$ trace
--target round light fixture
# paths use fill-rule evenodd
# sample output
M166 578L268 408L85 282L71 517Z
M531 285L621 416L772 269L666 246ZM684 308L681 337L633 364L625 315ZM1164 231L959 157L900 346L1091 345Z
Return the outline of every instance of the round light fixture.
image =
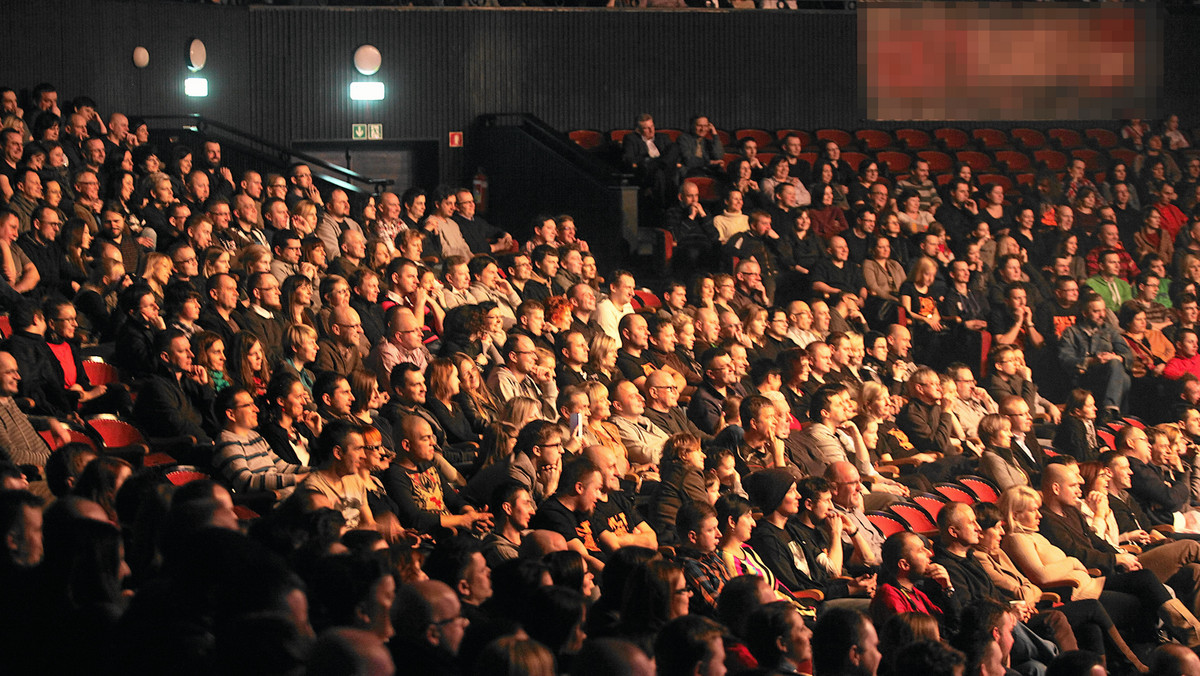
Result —
M378 49L372 45L367 44L357 48L354 54L354 64L357 71L363 75L369 76L378 72L381 65L381 55Z
M133 51L132 58L134 65L138 68L144 68L148 65L149 59L149 54L147 48L138 45Z
M188 42L187 63L189 70L195 72L200 70L205 66L207 57L206 47L200 39L193 39Z

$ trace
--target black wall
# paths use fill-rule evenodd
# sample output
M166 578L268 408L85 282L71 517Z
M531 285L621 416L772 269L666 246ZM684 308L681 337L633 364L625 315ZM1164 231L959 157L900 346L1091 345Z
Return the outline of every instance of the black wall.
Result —
M492 112L529 112L562 129L631 127L638 111L653 112L660 127L683 127L692 112L705 112L719 128L857 127L855 21L853 12L476 9L218 7L173 3L131 3L106 0L43 0L12 4L0 32L5 57L0 60L0 82L21 90L45 79L55 83L64 97L85 93L98 100L102 109L144 114L198 112L277 142L349 138L353 122L382 122L388 139L433 139L440 142L442 176L455 181L475 170L464 165L463 150L446 147L447 131L467 131L476 115ZM1200 89L1191 72L1200 18L1186 15L1166 21L1164 111L1191 108ZM373 104L349 101L353 49L365 42L379 47L384 61L377 78L388 86L387 100ZM183 94L185 45L192 36L208 43L208 99L187 99ZM138 44L150 50L150 66L139 71L130 56Z

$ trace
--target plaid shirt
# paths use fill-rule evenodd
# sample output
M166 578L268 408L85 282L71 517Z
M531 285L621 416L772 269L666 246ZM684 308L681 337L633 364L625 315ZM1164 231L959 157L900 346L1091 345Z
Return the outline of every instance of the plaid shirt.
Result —
M679 548L677 552L677 561L683 566L686 583L693 594L690 604L689 611L713 618L716 613L717 601L725 583L730 577L718 552L702 554L694 550Z

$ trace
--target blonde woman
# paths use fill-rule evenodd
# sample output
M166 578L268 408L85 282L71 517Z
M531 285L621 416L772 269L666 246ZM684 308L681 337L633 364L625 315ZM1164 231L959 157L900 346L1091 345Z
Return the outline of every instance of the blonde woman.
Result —
M156 302L161 306L165 305L164 300L164 294L165 288L170 281L173 270L173 263L170 257L165 254L157 252L152 252L146 255L144 266L143 278L152 291Z
M605 387L612 382L614 374L616 374L616 367L618 344L616 340L604 333L597 333L592 340L589 351L589 359L583 370L596 377L598 382Z
M1118 626L1124 631L1145 628L1144 613L1153 611L1174 633L1180 635L1189 646L1200 645L1199 623L1189 610L1166 590L1151 571L1142 569L1093 578L1079 559L1068 556L1039 532L1042 500L1038 492L1026 486L1016 486L1004 491L998 504L1008 533L1000 546L1020 571L1040 588L1061 589L1069 592L1072 600L1098 598Z

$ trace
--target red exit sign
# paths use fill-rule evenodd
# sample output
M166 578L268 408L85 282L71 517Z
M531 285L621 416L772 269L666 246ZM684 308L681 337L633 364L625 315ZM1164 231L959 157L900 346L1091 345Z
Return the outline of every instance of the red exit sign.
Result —
M463 147L463 132L449 132L448 139L450 148L459 148Z

